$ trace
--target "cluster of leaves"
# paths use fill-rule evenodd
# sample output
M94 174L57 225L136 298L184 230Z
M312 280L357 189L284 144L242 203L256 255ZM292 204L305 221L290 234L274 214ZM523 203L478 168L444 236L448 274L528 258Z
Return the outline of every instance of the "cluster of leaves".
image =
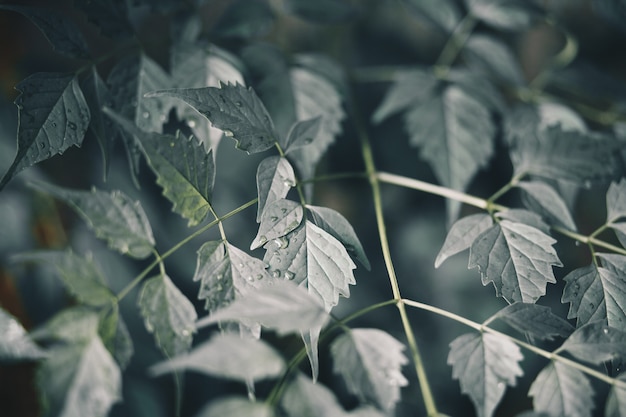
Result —
M0 9L22 14L39 28L57 52L86 64L72 73L37 72L19 83L17 154L0 182L0 191L21 171L82 144L91 135L101 147L106 177L118 142L123 146L131 179L139 186L141 165L145 160L171 209L188 222L188 236L165 253L158 250L150 219L142 204L120 190L76 190L41 181L29 181L31 191L49 195L73 209L110 249L147 266L120 291L115 293L95 259L72 249L32 251L13 255L13 262L51 265L75 302L29 333L6 309L0 309L0 360L38 362L37 385L47 414L63 416L107 416L122 397L122 377L134 356L134 342L119 304L137 287L137 312L165 359L149 368L152 375L190 371L241 383L248 393L209 399L200 416L392 416L408 381L401 368L409 363L404 344L385 329L348 327L349 320L392 304L398 305L408 347L428 416L439 415L413 334L421 330L406 317L406 306L434 311L474 328L450 342L448 362L479 416L492 417L507 390L522 376L522 348L549 360L528 388L534 409L519 416L591 417L594 406L592 378L611 384L603 409L606 417L626 415L626 380L617 367L626 357L626 193L623 125L569 107L548 89L573 62L577 41L565 32L565 46L533 81L526 80L505 35L519 33L539 22L556 23L537 2L517 0L405 0L401 6L414 11L449 38L436 63L395 71L391 85L370 118L373 124L393 123L401 113L411 145L419 148L420 161L428 163L441 187L377 171L352 90L358 71L349 80L342 67L325 55L297 53L287 56L278 46L252 41L268 33L278 15L293 16L316 25L338 24L358 18L364 6L348 1L285 0L280 6L264 1L232 1L210 36L240 42L236 53L209 42L203 35L199 13L204 1L77 1L77 6L103 35L119 41L119 49L95 60L78 26L57 10L2 4ZM441 195L447 198L449 229L434 266L469 248L469 269L478 268L483 285L491 284L508 305L481 324L402 297L390 255L379 187L384 181ZM386 302L360 310L342 320L330 314L355 283L356 261L369 271L370 263L351 223L337 210L313 204L317 166L343 130L346 114L361 138L361 152L372 191L382 252L393 294ZM261 157L256 164L256 197L226 214L218 214L214 198L220 141L224 136L233 139L236 149ZM553 268L564 266L554 245L558 236L587 244L591 257L590 265L573 268L564 278L561 301L570 305L566 319L536 303L557 280ZM198 247L193 281L206 311L200 314L179 285L185 278L168 275L165 259L214 227L220 236ZM172 27L169 69L165 69L141 48L135 22L146 11L167 16ZM579 190L611 183L606 192L606 221L589 235L579 234L572 210ZM509 154L513 176L487 200L464 194L479 171L489 165L499 145ZM256 233L247 250L227 239L224 221L256 203ZM319 378L321 344L354 403L350 408ZM272 332L281 340L296 337L303 348L291 358L263 335ZM521 197L520 207L511 208L498 203L505 194L518 190ZM622 248L598 237L611 229ZM492 322L508 325L518 336L494 330ZM482 211L462 216L462 202ZM102 62L114 61L107 76L102 78ZM257 387L269 381L271 386L257 399ZM259 248L265 251L261 260L251 253ZM615 364L613 374L599 370ZM308 357L310 370L300 365Z

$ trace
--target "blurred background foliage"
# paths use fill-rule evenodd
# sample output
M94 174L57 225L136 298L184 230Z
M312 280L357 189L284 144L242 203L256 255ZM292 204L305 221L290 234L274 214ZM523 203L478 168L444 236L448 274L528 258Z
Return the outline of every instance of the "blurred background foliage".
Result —
M108 178L104 180L101 154L95 139L88 136L81 149L73 148L18 175L0 195L0 304L31 329L71 302L50 268L12 265L8 260L12 254L30 249L70 247L81 253L91 253L117 292L145 266L109 251L68 207L23 187L27 179L38 179L71 188L120 189L141 202L148 214L159 249L164 251L189 233L184 220L172 213L146 166L141 167L140 190L132 184L122 148L115 149ZM389 87L390 74L384 68L434 64L448 36L411 10L410 3L421 1L355 0L347 3L350 7L327 16L310 13L308 21L286 12L284 0L208 0L200 5L201 36L239 57L249 44L271 44L286 58L303 51L325 54L345 69L360 115L367 121ZM467 269L467 253L456 255L435 271L433 263L446 234L445 202L442 198L385 184L383 191L388 232L403 296L446 309L480 322L505 305L505 301L494 296L493 286L482 287L478 271ZM548 0L539 2L578 40L579 52L573 64L552 77L546 90L599 109L620 108L626 103L625 2L621 1ZM74 71L84 63L56 55L38 29L20 14L0 10L0 171L7 171L16 148L17 117L15 84L36 71ZM356 269L357 285L351 289L351 299L343 300L333 312L338 317L392 297L379 246L369 186L362 178L316 182L314 189L314 204L338 209L352 223L372 263L372 272ZM172 415L174 388L169 378L149 378L144 370L161 358L137 313L134 295L125 299L121 306L136 347L129 370L124 374L124 402L113 408L112 417L156 417ZM424 312L410 312L436 399L450 415L469 416L473 411L446 363L449 342L467 329L455 323ZM219 144L214 202L217 213L226 213L256 196L255 173L260 157L243 155L228 138ZM420 159L416 150L410 147L400 118L394 117L379 125L368 125L378 169L431 182L437 182L429 166ZM167 69L177 20L151 11L149 4L168 13L177 1L133 1L131 21L147 54ZM524 31L503 36L519 61L524 79L531 80L564 44L562 33L542 21ZM31 417L39 414L33 383L33 366L20 364L0 366L0 415L8 417ZM343 121L344 132L318 166L318 175L364 171L357 136L350 121ZM243 388L222 381L188 373L185 377L183 415L192 415L211 397ZM212 231L167 260L168 273L191 300L196 300L197 286L192 281L196 250L205 241L219 237ZM20 1L21 5L35 5L59 8L80 26L96 56L110 52L117 42L101 35L70 0ZM593 230L604 221L606 187L581 192L574 205L575 219L582 234ZM509 417L532 406L526 392L543 361L527 353L523 366L527 376L518 380L518 389L509 389L496 415ZM507 153L501 151L472 182L468 192L486 198L511 178L511 167ZM230 240L241 248L248 247L256 233L255 210L249 209L224 224ZM396 309L391 306L358 319L351 325L383 328L402 340L403 335ZM556 248L566 267L555 270L557 278L589 262L588 251L561 237ZM396 416L413 416L423 408L414 375L408 367L404 371L410 381L397 408ZM355 404L334 377L322 346L321 380L334 388L347 408ZM567 315L567 306L560 303L561 280L538 303L549 306L561 316ZM265 71L273 71L278 61L270 59L255 72L248 71L248 83L254 87ZM275 340L290 352L298 347L299 340ZM504 205L520 205L517 194L506 195ZM260 94L266 103L276 98L268 87ZM98 65L105 78L114 60ZM593 128L604 129L602 120L588 120ZM462 207L462 215L472 213L472 207ZM169 125L177 127L173 113ZM480 26L476 30L488 32L488 28ZM204 303L195 303L200 312Z

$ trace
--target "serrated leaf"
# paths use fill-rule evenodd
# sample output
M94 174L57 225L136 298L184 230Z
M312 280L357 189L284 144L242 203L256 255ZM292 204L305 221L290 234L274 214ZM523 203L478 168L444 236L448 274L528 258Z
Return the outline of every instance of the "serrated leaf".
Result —
M0 363L5 362L11 362L27 360L37 360L46 357L46 352L33 342L20 322L4 309L0 308L0 334L2 334L2 338L0 338Z
M612 182L607 191L606 197L607 213L607 224L613 223L626 216L626 179L622 178L619 182Z
M278 139L273 123L265 107L253 90L237 83L233 85L229 83L218 88L211 87L158 91L147 95L147 97L174 97L187 103L208 119L214 126L222 130L226 136L232 137L236 142L236 147L250 154L264 151L271 148Z
M534 410L538 412L544 412L553 417L591 417L593 406L593 389L585 375L579 370L559 362L550 362L539 374L530 387L529 396L533 397Z
M288 240L284 237L297 228L302 222L304 215L304 209L302 204L290 200L280 199L268 205L264 210L257 235L251 244L251 249L255 249L268 243L268 241L274 241L273 244L280 247L288 244Z
M403 344L384 331L376 329L353 329L348 333L343 334L332 343L331 348L334 364L334 372L342 376L349 390L364 401L373 403L383 410L390 412L400 398L400 387L405 386L408 382L401 372L401 366L407 364L408 360L402 352L405 348Z
M104 345L114 358L122 370L126 369L133 355L134 351L133 343L128 328L119 313L119 307L116 303L111 309L106 311L101 314L98 330L98 333Z
M429 20L448 32L452 32L460 21L462 16L457 3L451 0L403 0L410 10L414 11L420 15L425 17Z
M273 276L286 278L300 284L306 280L305 284L309 292L321 298L327 311L339 302L339 295L349 297L349 284L356 284L352 271L356 266L349 256L344 246L330 234L307 220L277 242L266 245L266 254L263 260L269 265L268 269Z
M18 109L17 153L11 166L0 181L1 190L18 172L37 163L62 153L72 146L80 147L90 121L90 112L75 75L56 73L35 73L22 81L15 87L21 94L16 98L15 103Z
M287 0L284 5L287 12L312 23L325 24L335 24L347 21L357 16L358 10L355 5L345 0L319 0L315 2L311 2L308 0Z
M31 336L34 340L51 341L61 341L76 344L84 344L91 340L97 336L99 317L96 311L90 308L83 306L78 306L65 309L56 314L40 327L31 332Z
M617 378L619 379L617 380L623 383L620 385L614 384L609 392L605 408L605 417L620 417L626 414L626 373Z
M55 51L67 57L74 58L89 59L91 56L86 42L79 28L65 15L60 13L56 10L48 8L23 6L18 5L2 4L0 9L13 11L21 14L30 20L44 35L53 47Z
M345 417L345 412L337 400L332 391L320 383L316 383L299 373L295 378L287 387L282 397L280 405L287 417Z
M116 297L112 292L105 284L105 280L102 274L94 262L90 255L86 256L80 256L69 250L63 251L44 250L20 254L13 257L16 262L35 262L45 264L50 264L55 267L60 278L70 293L71 293L81 302L87 305L94 306L106 306L116 302Z
M306 206L312 219L317 226L329 233L343 244L349 254L356 258L369 271L371 266L363 248L353 228L348 221L338 212L330 208L308 205Z
M466 0L469 11L472 15L488 25L501 30L508 30L515 31L527 28L532 22L533 18L540 13L540 8L532 2L516 0Z
M94 188L90 191L80 191L68 189L41 182L35 182L31 185L36 189L52 195L60 199L77 211L98 237L107 241L109 247L137 259L144 259L153 253L155 242L148 219L140 203L131 199L127 195L120 191L105 192Z
M515 329L536 339L551 340L555 337L568 337L574 329L567 321L554 314L549 307L532 304L516 302L502 309L489 320L500 319Z
M565 350L580 360L594 364L599 365L605 362L617 359L626 359L626 332L621 331L607 326L605 321L601 320L585 324L576 330L563 344L558 351Z
M272 408L265 403L252 401L250 399L242 397L231 396L218 399L212 402L200 410L195 416L198 417L222 417L226 416L249 417L273 417L274 415Z
M188 353L158 364L151 368L152 374L161 374L185 369L204 373L210 375L246 382L260 380L280 376L286 367L283 358L270 346L261 340L244 337L230 333L221 333L213 336L210 340L199 345Z
M257 169L256 178L258 197L258 207L256 220L260 223L265 208L273 203L286 197L289 191L296 183L295 174L291 165L286 158L275 156L271 156L261 161Z
M147 280L143 285L139 297L138 304L147 330L154 335L157 345L167 357L173 357L188 351L191 345L197 317L194 307L182 292L178 289L167 275L161 274Z
M263 326L277 331L280 335L295 332L306 331L314 327L322 327L328 319L328 315L321 303L304 289L289 281L279 280L268 286L246 294L240 297L227 306L196 322L198 328L222 321L238 321L248 325L258 322Z
M74 2L75 7L81 10L86 14L89 21L101 30L100 31L102 34L111 38L118 39L129 37L133 35L134 31L128 19L128 10L126 0L90 0L88 1L78 1Z
M290 129L285 140L285 147L284 152L288 155L291 151L311 145L318 136L321 128L322 116L318 116L311 119L295 122Z
M469 248L474 240L483 232L492 226L493 222L490 215L480 213L464 217L456 221L449 230L443 245L438 254L435 261L435 268L437 268L448 258Z
M552 245L557 241L534 227L506 220L502 221L483 232L475 239L470 248L469 268L478 268L481 273L483 285L493 281L497 296L503 297L510 303L518 301L533 303L541 296L545 294L547 283L556 283L552 267L562 265Z
M121 383L121 373L116 363L97 336L93 337L84 343L64 345L51 349L49 358L42 364L37 374L37 381L44 400L51 414L61 417L76 417L83 416L106 417L114 404L122 400Z
M509 47L504 43L494 37L481 34L474 34L468 40L464 52L472 64L488 74L494 75L497 79L512 85L521 86L524 82L524 78L520 64Z
M576 225L565 202L559 194L551 186L539 181L522 181L516 185L524 191L525 202L528 207L543 216L552 223L561 225L570 230L576 231Z
M447 362L453 367L453 378L458 379L463 393L469 395L475 407L478 417L491 417L504 394L507 385L516 386L516 378L524 375L519 364L523 357L518 346L503 336L490 333L469 333L458 337L450 344L450 351Z
M515 223L520 223L537 229L546 234L550 234L550 226L544 222L540 215L525 209L510 209L508 210L500 211L495 214L495 218L502 220L508 220Z

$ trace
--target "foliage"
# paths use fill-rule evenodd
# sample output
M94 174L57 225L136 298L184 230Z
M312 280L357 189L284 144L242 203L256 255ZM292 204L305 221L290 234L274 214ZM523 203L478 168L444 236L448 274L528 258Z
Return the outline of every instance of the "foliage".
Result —
M29 20L51 45L49 68L40 63L15 86L15 117L3 116L5 125L17 124L13 161L3 157L0 189L0 289L0 378L20 364L30 364L41 416L184 416L288 417L481 416L617 417L626 414L626 203L624 84L607 76L563 10L579 5L526 0L278 1L77 0L72 8L0 4L0 15ZM595 0L594 19L606 19L623 45L624 1ZM522 49L536 35L562 42L551 52L525 59ZM469 333L438 321L443 319L471 328ZM455 264L467 249L467 271ZM8 417L28 415L7 407ZM2 154L9 150L2 130Z

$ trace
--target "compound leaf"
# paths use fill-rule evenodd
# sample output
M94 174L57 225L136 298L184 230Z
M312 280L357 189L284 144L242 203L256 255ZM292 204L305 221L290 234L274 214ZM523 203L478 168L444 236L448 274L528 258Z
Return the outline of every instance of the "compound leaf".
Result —
M491 417L505 392L506 385L515 386L516 378L524 374L518 364L523 357L518 346L503 336L489 333L469 333L458 337L450 345L450 351L447 362L453 367L453 378L458 379L463 393L469 395L475 407L478 417Z
M45 352L31 340L26 331L19 321L4 309L0 308L0 332L3 336L0 340L0 363L5 362L10 362L26 360L37 360L46 356Z
M310 379L299 373L290 383L282 396L281 407L288 417L316 417L320 416L331 417L345 417L346 413L339 403L331 390L319 383L315 383Z
M212 87L165 90L148 94L147 97L174 97L187 103L208 119L215 127L221 129L225 135L233 138L236 142L236 147L249 153L258 153L271 148L278 139L273 123L264 105L252 89L247 89L238 83L234 84L222 84L220 88Z
M605 320L584 324L574 332L563 344L559 349L567 351L580 360L598 365L611 360L624 358L626 360L626 332L621 331L607 326Z
M161 374L184 369L192 370L214 376L246 382L255 381L278 376L283 372L286 366L282 357L270 346L261 340L241 336L231 333L221 333L213 336L210 340L199 345L189 352L153 366L151 370L153 374Z
M622 374L617 378L622 384L620 385L614 384L609 392L605 408L605 417L618 417L622 416L626 414L626 374Z
M12 177L22 170L55 155L60 154L72 146L77 146L81 145L91 117L90 112L76 77L72 75L57 73L36 73L22 81L15 87L21 94L16 98L15 103L18 108L19 120L17 138L17 152L13 163L0 181L0 190L4 187Z
M500 319L515 329L536 339L551 340L555 337L566 337L570 335L574 329L567 321L556 315L547 307L534 304L516 302L502 309L489 320Z
M295 186L296 182L294 170L289 162L286 158L277 156L272 156L262 160L257 169L256 178L258 194L258 207L256 221L260 222L265 208L276 201L285 198L290 189Z
M510 303L518 301L533 303L541 296L545 294L546 283L556 283L552 266L562 266L556 252L552 246L556 241L538 229L527 225L506 220L502 220L497 224L486 230L477 237L470 247L469 268L478 268L481 273L483 285L493 281L496 290L496 294L506 299Z
M388 412L392 410L400 397L400 387L405 386L408 382L402 374L401 367L409 362L403 353L404 345L384 331L376 329L362 329L353 329L337 338L331 345L335 372L343 377L349 390L364 401L372 402L382 409Z
M576 225L565 202L562 198L551 186L539 181L522 181L516 185L524 191L525 202L528 207L534 211L543 215L549 221L554 224L559 224L570 230L576 230Z
M541 371L532 384L528 395L533 397L534 411L543 412L555 417L591 417L593 405L593 388L584 374L580 371L568 365L558 362L552 362Z
M154 335L157 345L168 358L185 353L190 348L195 330L195 323L197 316L193 305L165 274L160 274L148 280L143 284L139 297L138 304L147 330Z
M435 268L437 268L449 257L469 248L477 237L486 230L492 226L493 222L489 215L481 213L467 216L460 219L455 222L450 229L447 235L443 245L438 254L435 261Z
M268 405L262 402L251 401L250 399L242 397L232 396L221 398L212 402L203 408L195 417L222 417L226 416L249 417L273 417L274 415L272 408Z
M77 211L99 238L106 240L111 248L137 259L144 259L152 253L155 243L150 224L142 207L138 201L134 201L120 191L105 192L94 188L90 191L76 191L41 182L31 183L34 188L53 195L62 200Z

